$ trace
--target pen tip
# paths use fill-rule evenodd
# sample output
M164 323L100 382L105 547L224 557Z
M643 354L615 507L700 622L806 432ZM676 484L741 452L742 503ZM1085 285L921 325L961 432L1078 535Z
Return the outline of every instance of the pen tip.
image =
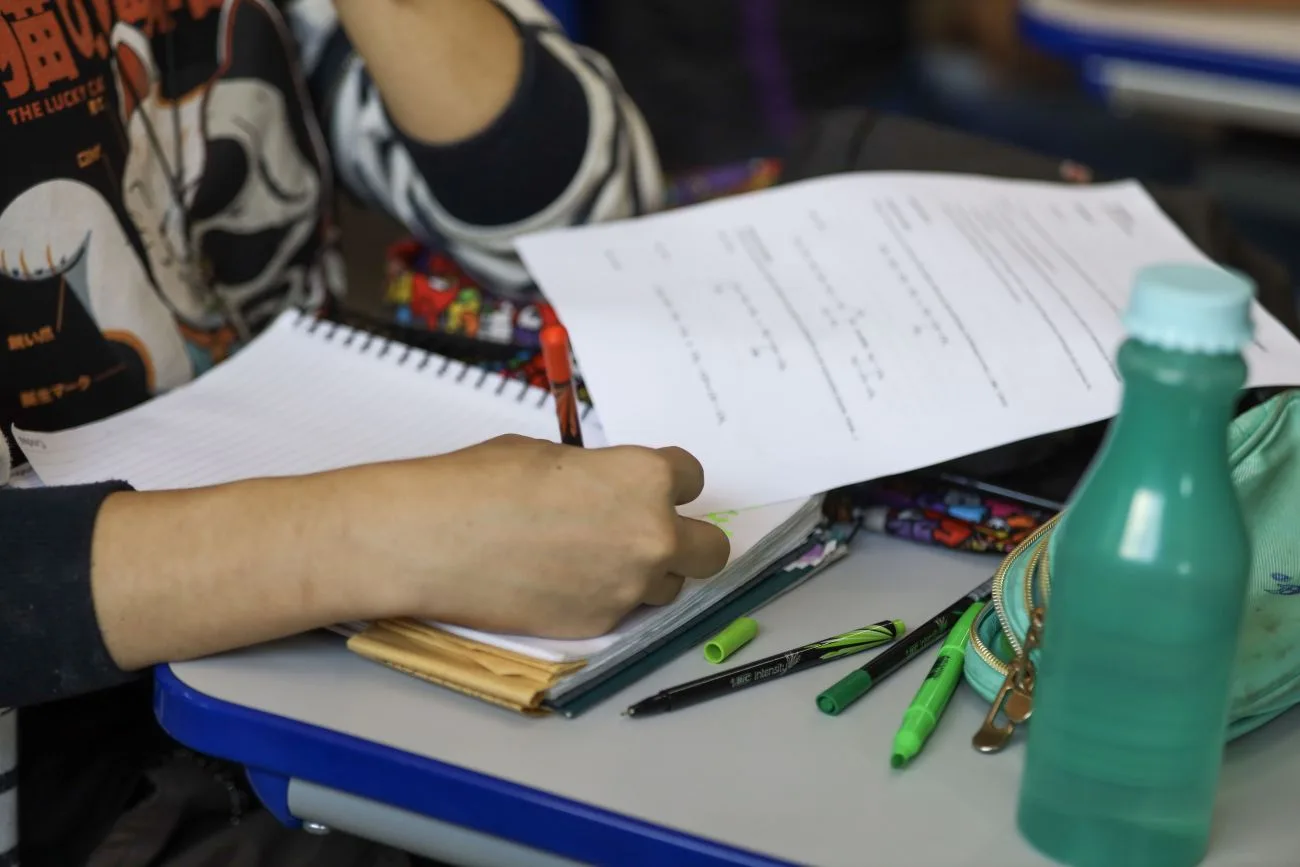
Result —
M896 753L891 756L890 763L892 768L897 769L904 767L907 763L907 757L902 754Z

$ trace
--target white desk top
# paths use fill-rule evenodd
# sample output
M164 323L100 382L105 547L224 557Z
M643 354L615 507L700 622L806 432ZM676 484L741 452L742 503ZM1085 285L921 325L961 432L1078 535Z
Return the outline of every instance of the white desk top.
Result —
M814 706L814 695L862 661L847 660L662 717L636 721L619 717L624 706L656 690L715 670L698 654L687 655L579 720L524 719L418 682L351 655L330 636L319 635L173 667L187 685L211 696L363 738L731 845L818 867L859 867L871 860L955 867L1046 867L1014 832L1014 804L1022 753L1018 746L996 756L979 756L968 744L985 711L978 697L963 685L923 755L906 771L891 772L888 759L894 730L929 664L917 659L838 718L824 717ZM890 616L916 625L990 575L996 561L979 555L958 555L872 535L858 544L856 555L757 614L763 631L733 662L740 663ZM1207 867L1240 867L1294 863L1300 836L1293 805L1300 768L1300 716L1297 711L1231 746L1221 790L1218 828Z
M1233 9L1226 4L1199 9L1198 4L1157 2L1153 0L1021 0L1022 10L1038 20L1057 23L1082 31L1094 31L1113 36L1194 46L1214 50L1300 62L1300 11Z

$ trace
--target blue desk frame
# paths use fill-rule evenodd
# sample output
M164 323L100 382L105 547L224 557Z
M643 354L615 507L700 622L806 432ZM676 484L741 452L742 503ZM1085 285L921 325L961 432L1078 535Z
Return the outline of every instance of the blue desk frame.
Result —
M1290 87L1300 88L1300 62L1291 63L1278 59L1225 51L1210 50L1200 46L1153 40L1145 40L1098 30L1074 29L1067 24L1038 14L1032 9L1022 8L1019 16L1020 28L1024 39L1042 51L1070 62L1078 68L1087 86L1095 92L1104 94L1104 85L1098 75L1098 61L1123 60Z
M618 865L624 867L795 867L788 863L705 840L536 790L377 744L212 698L187 686L166 665L155 669L154 712L163 729L176 740L194 750L244 765L256 793L273 815L286 825L299 826L301 822L290 814L287 801L289 780L300 779L586 863Z

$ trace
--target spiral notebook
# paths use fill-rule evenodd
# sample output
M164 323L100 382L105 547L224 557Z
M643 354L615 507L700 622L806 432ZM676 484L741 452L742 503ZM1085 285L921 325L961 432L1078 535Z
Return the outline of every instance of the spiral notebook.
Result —
M346 326L288 311L237 355L184 387L101 422L57 433L14 431L38 476L48 486L121 479L141 490L191 488L252 478L310 473L370 462L406 459L453 451L508 432L558 441L558 424L550 393L515 380ZM353 650L404 671L519 710L537 710L546 700L573 700L632 661L740 597L771 566L800 553L820 521L820 497L706 516L727 530L733 542L731 561L723 573L708 581L690 581L674 605L637 611L609 635L586 641L560 641L484 633L459 627L411 621L345 625ZM595 446L603 441L596 414L587 407L582 420L586 441Z

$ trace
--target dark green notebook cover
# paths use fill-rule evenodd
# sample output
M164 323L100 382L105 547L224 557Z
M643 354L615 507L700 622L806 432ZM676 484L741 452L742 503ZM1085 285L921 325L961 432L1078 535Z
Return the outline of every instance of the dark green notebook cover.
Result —
M777 561L761 576L750 583L747 587L681 630L662 639L609 673L555 702L545 701L544 707L570 718L582 714L691 649L699 646L738 617L746 615L837 562L849 554L849 544L857 529L857 524L833 524L818 529L801 545L785 557ZM788 568L829 543L836 543L830 552L815 562L801 568Z

